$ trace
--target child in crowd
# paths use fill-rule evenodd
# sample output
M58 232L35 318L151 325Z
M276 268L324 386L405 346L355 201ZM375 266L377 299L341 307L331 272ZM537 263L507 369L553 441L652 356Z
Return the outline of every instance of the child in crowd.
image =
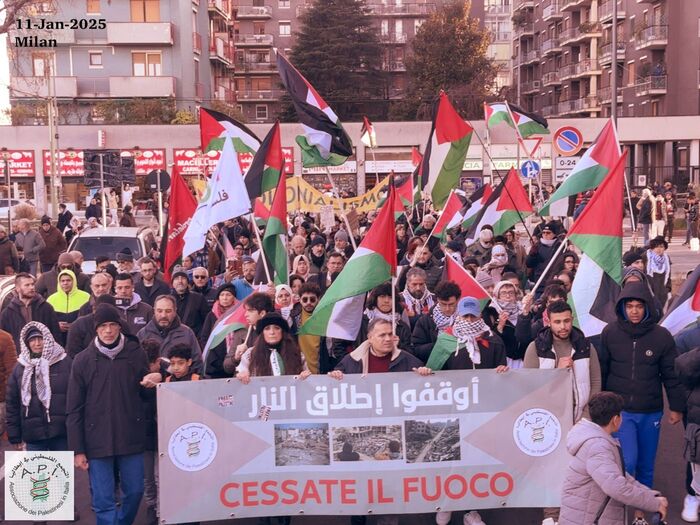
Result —
M192 349L188 346L183 344L179 344L173 346L168 352L169 365L168 370L168 375L165 380L167 382L194 381L200 380L200 376L191 371L192 363Z

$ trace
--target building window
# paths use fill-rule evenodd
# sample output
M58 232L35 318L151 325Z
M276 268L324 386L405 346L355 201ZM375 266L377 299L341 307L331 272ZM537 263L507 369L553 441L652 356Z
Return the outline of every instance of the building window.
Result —
M417 34L424 21L423 19L416 19L414 22L414 32Z
M243 106L239 104L235 106L238 113L242 115L244 114L243 107Z
M289 22L279 22L279 35L282 36L286 37L291 36L291 23Z
M628 71L628 80L627 84L628 86L632 86L636 84L636 63L634 62L629 62L627 67Z
M254 21L253 24L253 33L256 35L261 35L265 34L265 22Z
M266 120L268 117L268 106L266 105L256 105L255 107L256 117L255 115L256 120Z
M86 3L86 14L91 15L100 14L101 10L100 9L100 0L87 0Z
M88 51L89 59L89 65L91 69L97 68L102 69L103 63L102 61L103 55L102 51Z
M160 22L160 0L130 0L130 6L131 22Z
M290 0L278 0L278 7L281 8L290 8Z
M46 77L49 73L49 61L52 59L50 54L45 53L32 53L32 69L34 77Z
M133 76L159 76L162 74L161 63L161 54L156 52L132 52Z

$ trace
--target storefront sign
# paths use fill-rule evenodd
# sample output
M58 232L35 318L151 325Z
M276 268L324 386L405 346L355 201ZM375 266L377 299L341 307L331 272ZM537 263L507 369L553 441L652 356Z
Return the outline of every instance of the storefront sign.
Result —
M122 150L121 156L133 155L134 159L135 175L146 175L154 170L167 170L165 154L165 149L141 149L137 150Z
M57 153L58 159L58 177L84 177L84 171L83 152L78 150L61 150ZM43 156L44 176L48 178L51 174L51 166L50 151L43 149Z
M332 174L355 173L357 172L357 161L353 160L351 161L347 161L341 165L324 167L302 168L302 174L326 174L328 170Z
M0 180L4 180L6 175L5 166L5 154L9 157L8 161L10 177L34 177L35 173L34 150L8 150L4 152L0 152Z
M173 149L174 170L178 171L180 175L187 176L200 175L204 175L204 170L208 176L213 172L220 156L220 151L216 150L212 150L202 155L199 149Z
M571 426L573 409L571 375L567 370L517 370L498 375L491 370L439 372L426 378L411 372L345 376L341 382L320 374L301 381L290 376L253 378L247 386L235 379L161 384L158 394L158 432L160 456L160 517L165 524L284 515L351 515L420 513L512 507L559 507L561 487L570 457L565 448L565 438Z

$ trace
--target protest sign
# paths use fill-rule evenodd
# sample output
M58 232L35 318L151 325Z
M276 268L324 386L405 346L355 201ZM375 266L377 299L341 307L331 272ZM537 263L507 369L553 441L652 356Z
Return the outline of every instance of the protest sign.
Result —
M160 457L160 516L164 523L204 521L246 517L307 514L321 515L393 514L508 507L556 507L568 460L564 439L572 424L572 384L569 370L520 370L499 374L492 370L440 372L426 378L411 372L346 376L341 382L326 376L313 376L303 382L289 376L253 378L247 386L234 379L162 384L158 388L158 429Z

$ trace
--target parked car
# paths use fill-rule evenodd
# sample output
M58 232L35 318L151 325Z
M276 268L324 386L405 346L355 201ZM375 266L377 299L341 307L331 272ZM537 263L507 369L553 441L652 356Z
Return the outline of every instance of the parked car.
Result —
M154 246L158 247L155 231L149 227L101 227L85 230L71 240L68 251L78 250L85 256L82 268L83 273L91 274L95 272L97 255L107 255L116 266L116 255L127 247L132 252L135 261L151 252Z

